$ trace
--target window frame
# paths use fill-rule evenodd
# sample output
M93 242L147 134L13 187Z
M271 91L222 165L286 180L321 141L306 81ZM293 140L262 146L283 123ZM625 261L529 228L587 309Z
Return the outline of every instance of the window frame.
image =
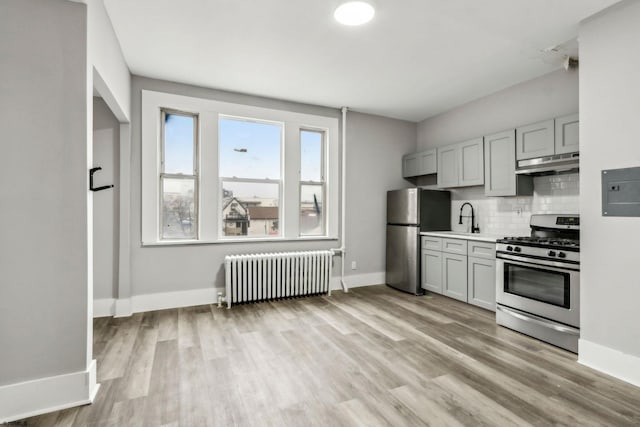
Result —
M140 193L140 232L141 246L151 246L246 243L325 240L337 241L339 237L340 175L340 111L317 107L301 106L300 110L313 112L295 112L296 105L284 105L278 101L260 100L254 101L262 106L219 101L214 99L175 94L141 89L140 162L141 166ZM229 238L221 239L221 182L219 178L218 139L218 120L219 116L246 117L259 121L283 123L281 159L281 187L278 226L280 236ZM162 109L197 114L199 127L197 132L198 174L197 190L198 216L198 239L160 240L160 185L161 147L160 122ZM325 232L323 236L307 236L299 234L300 198L300 159L299 134L301 129L325 131Z
M158 177L159 194L158 201L159 205L158 212L158 240L163 241L184 241L199 240L199 228L200 224L199 217L199 185L198 181L199 169L198 137L199 125L199 114L191 112L162 107L160 110L160 161ZM167 238L163 237L164 229L163 213L164 203L164 179L168 179L187 180L193 180L194 184L194 212L195 228L194 237L177 237ZM193 175L178 173L167 173L164 171L166 163L165 160L165 127L167 114L193 118Z

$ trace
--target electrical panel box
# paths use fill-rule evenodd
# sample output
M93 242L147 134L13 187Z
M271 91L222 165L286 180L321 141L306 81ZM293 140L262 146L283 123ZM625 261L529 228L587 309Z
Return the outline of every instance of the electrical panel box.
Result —
M605 170L602 171L602 216L640 217L640 167L629 168Z

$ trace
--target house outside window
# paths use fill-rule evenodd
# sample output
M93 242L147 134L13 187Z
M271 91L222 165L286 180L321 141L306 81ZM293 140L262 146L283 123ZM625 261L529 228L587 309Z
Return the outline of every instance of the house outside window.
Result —
M280 214L282 188L281 175L281 153L283 129L283 123L266 122L253 119L221 116L218 122L219 177L222 187L222 228L221 238L245 236L259 237L272 236L279 236L280 232L277 226ZM226 209L229 199L243 206L246 226L239 230L229 228ZM269 227L265 222L270 222Z

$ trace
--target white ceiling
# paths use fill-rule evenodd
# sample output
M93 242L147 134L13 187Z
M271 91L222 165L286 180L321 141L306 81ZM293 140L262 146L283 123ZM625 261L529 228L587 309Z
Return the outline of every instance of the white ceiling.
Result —
M339 0L105 0L105 4L132 74L220 89L333 107L347 106L353 110L414 121L418 121L504 88L561 68L565 54L575 54L578 22L619 0L375 0L377 11L373 21L363 27L345 27L333 21L332 13ZM559 45L558 51L545 49Z

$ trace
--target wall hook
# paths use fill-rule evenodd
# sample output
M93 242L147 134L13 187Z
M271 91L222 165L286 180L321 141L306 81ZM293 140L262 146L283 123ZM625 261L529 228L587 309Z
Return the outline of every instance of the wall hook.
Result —
M98 191L109 189L114 187L114 185L108 185L94 188L93 183L93 177L95 173L96 172L103 169L100 167L94 167L89 170L90 184L90 190L95 192Z

